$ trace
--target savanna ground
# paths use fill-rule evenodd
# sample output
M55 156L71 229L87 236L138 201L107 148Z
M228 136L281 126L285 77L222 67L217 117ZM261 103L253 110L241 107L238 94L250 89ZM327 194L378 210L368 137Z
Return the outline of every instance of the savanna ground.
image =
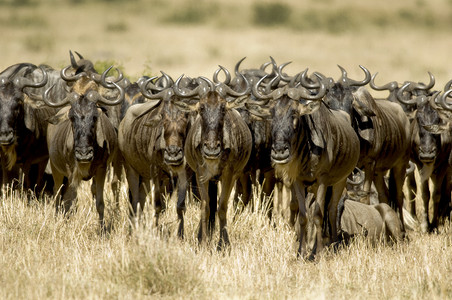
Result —
M451 227L449 223L430 236L410 231L410 240L393 247L379 245L372 247L361 239L337 253L327 252L312 264L296 258L295 233L277 216L271 225L262 206L236 214L230 204L228 228L232 245L228 251L216 252L218 232L214 233L213 243L205 247L198 247L196 236L199 219L198 203L188 203L186 215L186 238L182 242L176 237L177 221L174 201L169 201L158 230L152 225L153 205L146 206L143 222L137 230L131 231L127 215L126 185L122 186L120 208L115 209L110 188L106 190L106 220L113 230L102 237L98 231L97 215L87 182L82 186L76 212L68 219L55 215L52 199L28 199L19 192L3 194L0 205L0 298L4 299L183 298L203 299L218 298L273 299L290 298L379 299L383 298L434 299L452 298L452 248ZM379 72L377 83L381 84L394 80L428 81L427 70L436 75L438 91L452 76L448 63L451 48L452 2L446 0L388 1L329 0L277 1L199 1L156 0L114 1L0 0L1 69L18 62L46 63L59 69L69 63L68 49L76 50L102 68L111 64L118 66L132 79L164 71L175 78L184 73L190 76L210 76L220 64L230 69L245 55L244 68L256 67L274 57L278 63L293 61L285 70L291 75L308 67L336 78L340 76L337 63L346 68L351 78L363 78L358 65L365 65L372 73Z

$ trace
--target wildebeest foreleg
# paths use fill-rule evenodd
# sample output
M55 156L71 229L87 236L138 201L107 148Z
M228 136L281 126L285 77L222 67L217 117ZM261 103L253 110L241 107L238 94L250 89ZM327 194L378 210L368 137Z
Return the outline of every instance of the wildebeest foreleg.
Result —
M138 173L131 167L130 166L126 166L126 176L129 188L129 200L130 204L129 209L129 216L131 221L133 225L136 225L134 221L136 221L138 216L138 212L137 210L139 199L140 181L140 177Z
M102 230L106 229L105 228L104 217L104 198L103 193L105 181L106 173L106 169L104 168L98 168L95 175L93 179L93 182L95 182L96 190L95 195L96 203L96 207L99 217L99 223Z
M344 191L346 184L347 179L345 178L344 180L337 183L333 185L332 189L332 193L331 200L328 207L329 213L328 212L331 229L332 234L330 243L331 242L335 242L338 240L337 235L337 213L339 201Z
M200 245L204 241L206 241L207 229L207 224L210 213L209 200L209 195L208 191L209 187L209 181L207 180L201 180L199 172L196 173L197 183L201 198L201 215L199 228L198 235L198 241Z
M325 199L326 195L327 187L324 183L319 183L316 194L315 205L315 209L313 217L314 224L316 229L316 241L315 246L312 251L309 259L313 259L316 254L322 252L323 248L323 221L325 210Z
M382 203L389 204L389 191L384 179L384 173L380 172L379 172L375 174L374 179L376 189L378 193L378 197L379 203Z
M229 169L224 169L221 178L221 192L219 202L218 213L220 232L220 237L217 249L220 250L229 245L230 243L228 234L227 229L227 211L229 198L234 184L237 176L234 176L233 171Z
M305 240L306 234L307 219L306 210L306 200L305 189L304 185L300 182L295 182L292 186L292 201L296 201L298 204L298 221L299 227L297 230L299 242L298 255L305 258L306 252L306 247L307 241ZM293 212L291 209L291 215Z
M389 187L389 193L391 201L396 201L397 206L400 220L401 222L403 235L405 232L405 227L403 213L403 203L404 199L403 190L403 185L405 180L406 174L406 164L401 164L392 168L390 172Z
M370 205L370 194L372 183L374 179L375 165L375 161L365 165L364 169L365 175L365 177L363 189L365 194L363 198L362 198L360 202Z
M177 182L177 208L176 208L179 221L178 235L180 238L184 238L184 215L186 208L186 201L187 185L188 185L185 169L185 167L183 171L179 172Z

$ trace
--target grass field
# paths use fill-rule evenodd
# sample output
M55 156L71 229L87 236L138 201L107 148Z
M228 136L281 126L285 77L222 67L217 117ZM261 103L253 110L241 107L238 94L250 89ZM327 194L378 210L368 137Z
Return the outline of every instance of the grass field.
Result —
M126 186L122 187L120 210L113 209L111 189L106 190L106 220L113 230L104 236L99 233L95 208L87 183L81 189L76 212L68 219L55 215L51 199L36 199L29 201L19 193L7 193L0 200L0 299L141 299L145 298L226 299L452 299L452 229L449 223L430 236L410 231L408 241L392 247L381 245L373 247L361 239L337 253L327 252L314 263L308 263L296 258L295 233L277 216L271 225L263 209L246 209L236 216L231 205L228 214L228 228L232 245L228 252L215 251L219 232L214 233L213 243L199 249L196 237L200 211L197 203L189 203L186 214L186 237L183 242L176 238L177 220L174 201L169 202L158 229L152 225L153 205L147 205L142 226L132 233L127 216ZM349 0L258 1L247 3L236 0L199 1L153 0L112 1L0 0L1 69L18 62L46 63L59 69L69 63L68 50L75 50L101 65L115 64L133 79L145 74L157 74L161 69L176 78L183 73L190 76L211 75L220 64L230 69L245 55L244 68L256 67L273 56L278 63L293 61L286 69L291 75L308 67L338 79L340 75L337 63L346 68L351 78L363 78L358 64L366 66L372 73L379 72L377 83L381 84L394 80L428 81L427 70L436 75L438 91L452 76L449 61L451 48L452 2L444 0L361 1Z

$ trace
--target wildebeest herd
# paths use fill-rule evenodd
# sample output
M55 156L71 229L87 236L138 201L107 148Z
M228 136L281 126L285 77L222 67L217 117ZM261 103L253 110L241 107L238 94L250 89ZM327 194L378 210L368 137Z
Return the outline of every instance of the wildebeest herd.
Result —
M288 63L278 65L273 59L254 69L239 69L243 59L236 64L233 75L221 65L211 78L204 77L190 78L182 75L175 80L162 71L160 76L142 77L132 84L119 69L108 68L101 73L96 71L92 62L76 52L78 59L70 51L70 64L59 71L48 66L20 63L9 67L0 73L0 134L2 187L15 186L19 179L27 190L40 193L47 187L52 187L57 211L68 212L77 196L77 188L82 180L92 180L92 192L95 197L101 229L105 228L103 191L108 169L114 174L111 186L117 206L122 173L126 173L132 225L139 222L147 196L153 191L156 225L164 205L163 193L175 192L177 196L178 236L184 238L184 216L187 195L193 192L200 201L201 214L198 236L199 243L205 242L213 233L216 215L219 221L219 250L230 244L227 228L228 203L234 190L244 205L253 204L252 185L261 184L263 192L268 196L283 185L290 193L289 223L296 229L299 245L298 254L312 260L323 248L356 234L366 234L373 239L400 240L405 237L404 207L418 218L424 232L434 231L451 213L451 130L452 80L443 89L434 90L435 78L429 72L429 83L407 81L403 83L392 82L379 86L374 76L363 65L364 80L354 80L348 77L345 69L339 66L341 75L337 81L316 71L308 75L308 69L292 75L283 72ZM388 98L378 99L372 96L372 90L389 90ZM308 228L312 228L315 236L312 247L308 247ZM373 190L377 193L377 201L372 198Z

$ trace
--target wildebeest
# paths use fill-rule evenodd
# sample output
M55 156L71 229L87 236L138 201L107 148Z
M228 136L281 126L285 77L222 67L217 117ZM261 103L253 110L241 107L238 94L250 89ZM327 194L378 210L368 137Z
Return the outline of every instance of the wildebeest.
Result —
M253 86L253 93L260 99L268 99L272 121L271 126L272 140L271 157L275 170L276 176L281 178L287 186L292 186L298 202L299 242L298 253L304 256L306 251L305 246L306 227L308 219L305 200L306 188L310 186L315 195L315 211L312 217L316 230L316 242L308 259L313 259L315 254L320 253L323 247L323 223L325 214L328 214L328 222L331 229L330 238L333 243L337 238L336 222L337 212L337 205L344 189L348 175L352 172L359 158L359 140L349 122L342 112L333 111L327 108L321 99L325 93L325 85L320 81L319 91L314 94L300 86L294 88L287 86L278 89L268 94L261 94L258 89L260 82Z
M32 64L26 63L21 63L9 67L0 74L0 137L2 168L2 181L3 185L12 183L13 178L17 178L17 174L10 173L16 173L19 166L24 174L24 187L28 189L37 187L38 191L42 189L44 184L42 179L48 158L48 152L45 140L47 123L46 119L54 113L53 109L41 107L36 103L35 99L31 98L31 94L48 83L49 76L45 66L38 67ZM29 175L33 165L37 166L37 173L32 179Z
M221 181L221 193L219 198L218 211L220 230L220 237L218 246L219 250L230 244L227 228L227 221L226 217L229 197L236 180L243 170L250 156L252 145L252 137L248 127L235 108L242 104L246 97L242 97L249 93L249 86L246 79L242 75L242 79L246 82L244 90L236 91L221 83L215 84L207 78L200 76L200 85L195 91L200 97L198 104L185 106L188 110L197 112L196 118L188 133L185 145L185 154L187 162L195 172L201 199L201 217L198 238L200 243L206 240L208 227L208 219L210 219L211 207L217 207L217 197L209 192L209 182ZM234 98L226 101L228 95ZM210 230L212 230L214 224L211 224ZM194 92L189 92L185 94L194 94Z
M73 51L69 51L70 57L70 64L62 69L60 73L61 78L65 80L72 91L82 95L89 89L94 89L104 98L108 100L115 100L118 96L118 92L112 83L113 82L125 89L129 88L130 81L122 75L119 69L116 69L118 73L117 77L106 77L107 73L99 74L96 70L92 61L85 58L77 52L76 53L80 60L76 60L72 52ZM111 184L117 207L119 204L119 187L122 179L123 161L119 151L115 153L116 157L112 161L113 178ZM123 101L118 105L105 105L101 102L98 103L116 130L118 129L120 121L122 117L122 111L128 108L127 102ZM96 190L95 183L93 180L92 191Z
M96 85L91 86L83 93L72 92L63 99L53 99L49 99L50 88L45 91L43 99L46 104L51 107L63 107L58 114L49 120L47 139L51 169L55 184L54 192L56 196L61 188L61 197L57 197L56 206L57 213L63 204L65 214L69 210L77 195L77 187L81 181L93 179L96 189L95 193L96 203L101 228L104 228L104 207L103 192L107 166L117 150L117 137L115 129L106 115L98 105L99 101L105 105L118 105L124 100L124 89L112 82L112 84L119 92L118 98L113 101L105 99L96 91ZM105 77L111 67L103 73L101 83L106 86ZM66 177L68 184L63 184Z
M374 205L370 205L347 199L344 196L339 202L337 224L339 239L347 243L353 236L364 235L374 245L381 241L388 242L397 242L402 240L404 236L402 228L402 224L397 214L388 204L382 203Z
M444 204L450 207L451 192L451 167L449 163L452 147L452 140L451 133L450 118L446 117L444 121L440 115L447 115L441 111L445 109L434 102L438 99L439 92L436 92L432 95L423 95L410 100L404 100L408 104L416 106L415 114L411 123L411 159L416 165L419 172L419 182L409 182L412 188L416 185L417 195L421 202L416 201L416 211L418 218L421 223L421 230L424 232L437 228L439 219L439 210L448 208L440 208L440 202L446 203ZM433 207L432 218L429 217L429 202L432 198ZM448 94L446 91L439 99L439 103L444 103ZM433 186L432 197L430 199L429 178L432 182ZM414 197L410 188L410 200L413 201Z
M185 141L191 122L189 113L181 110L177 104L185 95L176 94L172 86L166 86L160 89L152 83L153 77L144 82L141 89L143 96L149 99L146 103L132 105L127 112L119 127L119 146L126 163L126 172L129 185L129 194L131 206L131 217L137 216L139 203L141 211L145 203L146 193L150 191L150 181L154 183L155 224L158 225L158 220L163 204L164 181L177 180L177 213L179 220L178 236L184 237L184 223L185 201L188 182L184 150ZM182 77L175 81L177 85ZM154 95L151 90L157 91Z
M250 129L252 137L252 151L249 160L242 173L237 180L236 189L235 201L238 202L238 195L241 195L241 200L244 206L249 204L253 198L252 185L256 186L261 183L263 195L270 196L275 185L275 179L273 167L271 166L270 153L271 144L270 127L270 120L267 118L260 117L250 113L247 106L237 109L243 119ZM270 75L265 72L267 64L263 64L260 69L247 69L240 71L240 65L245 58L243 58L235 65L235 73L236 77L231 81L231 77L228 70L224 68L218 69L214 74L213 79L216 84L220 83L217 78L220 71L225 72L225 79L223 84L228 85L234 89L243 89L248 82L250 85L265 76L273 79L276 75L275 67ZM254 96L250 94L246 105L252 106ZM242 79L244 76L247 80L246 82ZM271 208L267 211L271 215ZM270 82L276 86L275 82Z
M389 200L394 201L398 208L400 217L403 225L403 185L409 160L410 132L409 121L402 108L398 103L385 100L375 100L365 87L361 86L355 91L346 88L353 85L355 81L348 78L346 70L341 67L342 75L339 81L334 85L333 90L337 86L343 86L343 92L329 92L326 97L329 104L333 105L337 104L339 109L346 111L350 116L350 120L360 140L360 158L357 166L363 169L365 174L364 190L367 194L362 201L370 205L370 194L372 182L374 183L378 192L379 202L389 204ZM359 66L366 74L366 82L371 79L370 73L365 67ZM389 188L386 184L384 177L389 170Z

